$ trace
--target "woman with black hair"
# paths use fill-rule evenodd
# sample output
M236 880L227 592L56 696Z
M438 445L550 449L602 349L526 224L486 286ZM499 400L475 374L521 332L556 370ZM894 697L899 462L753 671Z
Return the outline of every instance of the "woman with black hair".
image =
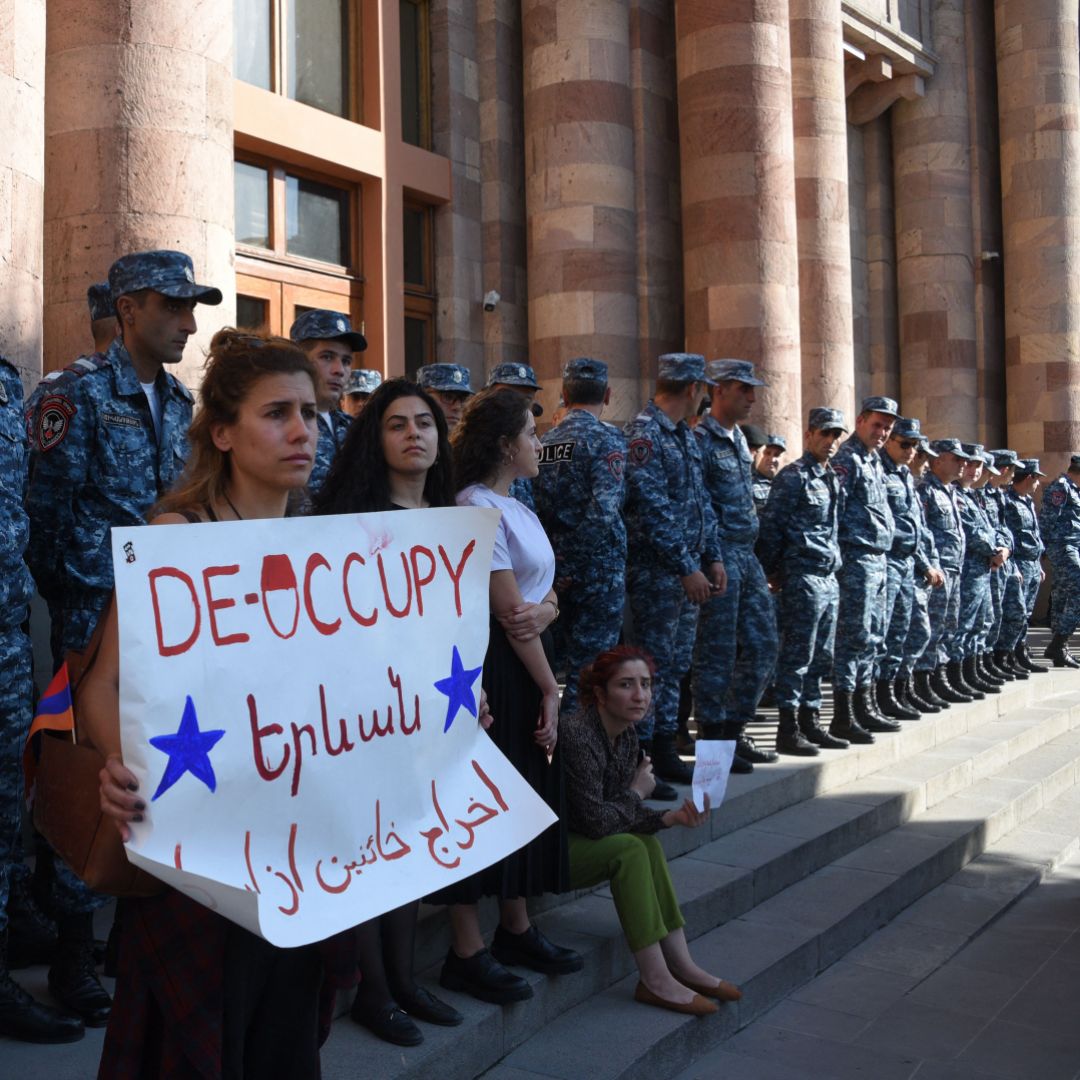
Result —
M451 506L455 505L450 450L445 419L439 406L422 388L404 378L388 379L373 392L362 412L356 417L324 483L314 499L313 514L345 514ZM352 1018L386 1041L407 1046L420 1044L424 1038L412 1017L445 1026L462 1024L462 1015L417 984L413 975L413 958L419 901L413 901L356 927L357 957L362 979L351 1013Z

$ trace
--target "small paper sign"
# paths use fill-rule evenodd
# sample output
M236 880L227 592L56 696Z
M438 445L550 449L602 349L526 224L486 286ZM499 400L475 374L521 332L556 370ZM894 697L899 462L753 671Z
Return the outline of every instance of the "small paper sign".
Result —
M708 794L710 809L716 809L721 805L724 799L736 744L734 740L699 740L695 743L695 753L696 757L693 778L693 793L695 805L699 811L704 811L704 796Z

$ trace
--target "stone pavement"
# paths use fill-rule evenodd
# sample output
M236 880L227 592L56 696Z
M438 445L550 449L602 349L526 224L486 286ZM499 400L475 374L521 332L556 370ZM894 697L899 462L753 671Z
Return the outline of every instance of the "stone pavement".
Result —
M696 1060L676 1080L847 1080L854 1077L875 1080L1074 1080L1080 1076L1080 1027L1077 1023L1077 1000L1080 993L1080 855L1071 858L953 957L928 973L934 950L933 934L920 924L900 918L726 1042L721 1048Z

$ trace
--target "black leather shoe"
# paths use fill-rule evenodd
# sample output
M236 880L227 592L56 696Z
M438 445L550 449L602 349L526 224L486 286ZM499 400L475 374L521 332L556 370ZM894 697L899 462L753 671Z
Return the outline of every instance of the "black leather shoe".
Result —
M855 689L853 697L853 718L865 731L873 733L894 733L900 731L901 726L898 722L885 717L874 707L874 690L872 686L867 685Z
M834 714L829 729L829 735L852 744L873 744L875 740L872 734L863 728L854 715L854 692L834 687Z
M511 972L499 962L486 948L467 958L461 958L450 948L439 978L440 985L446 988L466 993L480 1000L496 1004L506 1004L530 999L534 994L527 981Z
M491 949L492 954L501 964L523 966L545 974L564 974L580 971L584 966L584 959L576 951L551 943L534 924L521 934L512 934L500 926L496 929Z
M683 784L692 784L693 767L681 760L675 748L675 734L655 734L652 746L652 762L654 775L667 781Z
M1072 656L1068 648L1068 636L1060 634L1055 634L1044 652L1044 658L1052 660L1055 667L1066 667L1075 668L1080 667L1080 663Z
M403 1008L396 1004L371 1011L359 1007L358 1002L354 1002L350 1014L353 1020L386 1042L401 1046L417 1046L425 1040L423 1034Z
M673 802L679 800L679 794L676 788L662 780L654 777L656 781L653 791L647 798L658 801Z
M779 722L776 738L776 746L777 752L797 756L816 756L820 752L817 746L808 740L799 727L794 710L783 708L779 709Z
M99 980L94 966L92 941L74 943L61 940L56 957L48 972L48 986L50 994L67 1009L79 1016L87 1027L103 1027L107 1025L112 1004L111 998Z
M55 922L45 915L34 899L29 882L22 876L11 883L8 902L7 970L52 963L57 945L57 928Z
M54 1044L74 1042L82 1039L85 1033L82 1021L74 1016L68 1015L36 1000L4 970L0 968L0 1035L25 1042Z
M758 749L752 737L740 733L736 738L736 745L735 756L753 764L763 764L774 763L779 760L779 756L775 751Z
M1025 641L1017 645L1013 655L1018 667L1031 674L1049 673L1049 668L1036 662L1032 656L1029 648Z
M753 764L749 761L741 757L737 753L733 755L732 764L730 770L730 774L738 774L743 775L753 773Z
M821 749L847 749L850 744L846 739L838 738L827 731L821 726L819 710L800 705L797 716L797 720L800 729L807 740Z
M423 987L415 986L411 991L394 994L395 1000L411 1017L436 1025L449 1027L461 1025L464 1019L461 1013L448 1004L437 998Z

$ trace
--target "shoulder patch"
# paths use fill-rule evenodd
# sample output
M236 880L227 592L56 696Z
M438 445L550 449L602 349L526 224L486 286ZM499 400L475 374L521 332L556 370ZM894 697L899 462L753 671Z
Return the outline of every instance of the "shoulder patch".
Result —
M542 445L538 461L541 466L558 464L572 461L575 444L572 440Z
M34 434L36 445L40 451L47 452L62 442L68 432L71 419L77 412L76 406L67 398L58 394L50 394L41 401L37 411L36 430Z
M1050 493L1050 502L1056 507L1060 507L1064 505L1067 499L1066 492L1061 488L1057 488Z
M628 449L628 455L631 463L637 466L643 466L649 461L652 455L653 447L652 441L645 437L639 437L630 441Z
M848 466L841 464L832 464L831 467L835 475L842 481L846 480L849 471Z
M625 456L621 451L611 451L605 458L609 469L613 476L621 480L624 474Z

